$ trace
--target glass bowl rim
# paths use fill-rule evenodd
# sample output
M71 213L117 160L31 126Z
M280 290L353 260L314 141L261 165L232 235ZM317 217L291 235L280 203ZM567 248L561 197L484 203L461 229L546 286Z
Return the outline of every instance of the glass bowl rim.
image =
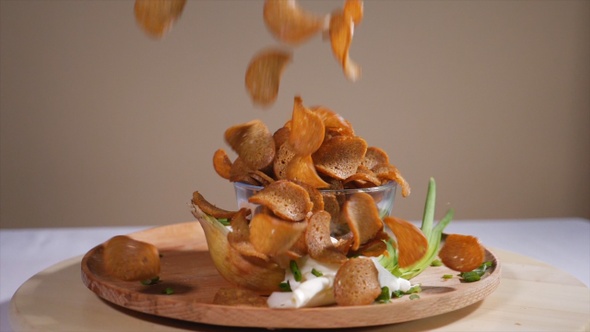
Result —
M340 193L349 194L361 192L378 192L382 191L389 190L397 186L397 181L389 181L382 185L373 187L361 188L332 189L317 189L322 193ZM264 187L262 186L250 184L242 182L234 182L234 187L247 190L258 191L262 190Z

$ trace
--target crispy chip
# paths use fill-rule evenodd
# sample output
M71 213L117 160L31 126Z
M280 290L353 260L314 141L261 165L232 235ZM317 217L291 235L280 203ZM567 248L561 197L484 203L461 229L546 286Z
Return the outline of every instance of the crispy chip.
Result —
M300 221L304 219L311 210L313 206L308 193L303 187L293 182L286 180L280 180L272 183L248 199L249 202L262 205L271 210L274 214L283 219L290 221Z
M343 12L346 17L350 17L355 25L357 25L361 23L363 16L363 2L360 0L346 0Z
M288 142L284 142L279 148L276 154L276 157L273 163L273 169L276 179L287 179L287 168L291 161L295 156L295 152L291 146Z
M252 254L252 249L247 247L249 243L240 241L237 245L238 249L233 245L228 245L228 250L222 261L215 264L220 274L228 281L237 286L262 292L269 293L274 291L278 291L278 285L284 278L285 270L269 259L261 259L256 256L262 254L255 250L256 254Z
M371 170L378 165L388 165L390 162L389 157L385 151L379 148L375 147L368 147L363 160L362 165L366 167Z
M323 24L323 18L306 11L299 6L295 0L266 0L264 6L264 11L263 13L264 21L269 31L280 41L291 44L298 44L303 42L321 31Z
M344 184L347 184L351 182L355 182L359 187L373 187L381 185L382 181L369 169L361 164L358 168L356 173L350 176L343 181Z
M239 211L231 211L225 210L214 205L209 202L196 190L193 195L192 203L199 207L205 214L212 216L216 218L230 219Z
M303 232L303 233L293 245L286 253L290 261L292 259L297 259L302 257L308 254L308 249L306 241L306 232ZM306 227L309 227L309 223L308 226ZM286 266L288 265L283 265Z
M292 56L291 52L279 49L269 49L260 52L254 56L247 68L245 79L245 84L249 93L253 103L264 107L269 106L276 100L278 93L282 74L286 65L291 62Z
M476 237L468 235L454 234L450 234L446 238L442 247L439 252L439 256L444 265L455 271L466 272L474 270L484 262L485 258L485 250Z
M227 234L229 243L245 242L249 241L250 232L249 229L249 223L247 218L250 214L250 210L246 208L242 208L234 214L230 220L232 231Z
M323 121L320 116L304 106L301 98L297 96L294 101L291 124L291 129L289 138L289 142L296 154L300 156L305 156L310 155L316 151L321 145L324 139L325 130Z
M357 305L365 305L372 304L381 292L381 288L378 277L378 272L373 262L368 258L353 258L345 262L339 269L335 277L334 284L334 294L335 300L338 305L348 306Z
M227 154L223 149L219 149L214 152L213 163L214 169L218 175L225 179L229 180L231 171L232 163Z
M345 234L351 232L344 218L341 218L341 208L344 201L340 199L336 194L329 192L323 192L322 194L324 202L324 210L328 212L332 217L330 225L331 227L331 233L335 236L341 236Z
M405 220L389 216L386 216L383 220L386 225L391 229L396 238L398 248L399 256L398 262L400 267L404 268L410 266L422 258L426 253L428 245L428 242L425 236L420 229L411 223Z
M160 262L159 251L154 245L133 239L127 236L115 236L104 244L103 258L106 271L109 275L124 281L134 281L150 279L158 276L160 272Z
M349 232L339 237L334 245L338 251L342 252L343 254L348 255L354 239L352 232Z
M351 195L343 205L342 210L342 215L353 235L353 242L351 248L353 250L358 250L360 246L375 237L383 228L383 224L380 218L378 209L371 195L361 192Z
M329 186L317 173L313 163L312 155L302 156L294 155L286 167L285 172L286 178L294 181L299 182L305 183L316 188L325 188Z
M402 191L402 197L406 197L410 195L411 191L410 185L409 184L401 174L398 169L395 181L399 184L400 184Z
M284 126L275 131L273 135L273 140L274 138L276 148L279 149L284 143L288 141L290 135L290 131L291 131L290 127Z
M356 173L358 168L361 164L367 149L367 144L361 137L341 136L336 136L325 142L313 155L313 160L317 171L339 180L343 180Z
M231 166L230 171L230 175L229 180L233 182L242 182L255 185L258 185L257 181L253 179L250 175L254 170L247 165L243 160L243 159L238 156L234 161Z
M186 0L135 0L134 11L136 21L141 28L150 36L156 38L162 38L172 27L174 23L180 16L186 3Z
M361 246L356 252L357 252L359 256L372 257L377 257L385 253L387 249L386 245L383 241L379 240L370 240L369 242Z
M342 66L345 75L349 80L354 81L360 78L361 72L360 66L350 59L349 53L354 31L353 17L345 15L344 11L334 11L331 16L329 32L333 54Z
M250 210L246 208L243 208L231 218L230 223L232 231L228 233L227 238L229 245L239 253L244 259L248 260L252 263L269 262L270 260L268 256L258 251L249 240L250 236L249 222L246 217L250 214Z
M311 201L313 205L312 210L314 213L321 210L324 210L324 200L322 195L320 191L316 188L304 183L299 182L295 182L304 188L308 193Z
M344 263L347 259L346 255L335 247L330 238L330 224L331 216L325 211L320 211L313 214L309 221L307 229L305 233L305 238L309 255L316 260L325 263Z
M391 180L397 182L401 186L402 192L402 196L405 197L409 196L411 192L411 189L409 184L402 176L399 170L394 165L390 164L378 164L372 168L373 172L377 175L377 177L383 180Z
M307 222L295 222L285 221L267 214L259 213L254 215L250 223L250 241L258 251L270 256L275 256L283 254L293 246L306 229Z
M238 155L247 166L253 170L263 169L272 163L275 156L275 147L273 137L264 123L259 120L253 120L246 123L233 126L227 129L224 134L225 140Z
M267 302L267 298L254 291L246 289L240 288L220 288L216 293L212 304L235 306L262 307L268 307Z
M267 255L257 250L251 242L247 241L234 242L235 240L229 242L233 249L242 256L243 259L247 260L252 263L257 264L263 264L263 262L270 262L270 257Z
M265 173L259 170L257 170L249 174L251 178L255 180L262 186L266 186L274 182L275 180L271 177Z
M340 190L345 189L345 187L342 181L338 179L331 178L326 181L329 183L329 187L326 189L335 190ZM342 204L344 201L344 196L340 196L339 194L339 199L341 202Z
M354 130L352 126L349 122L333 111L323 106L317 106L310 108L311 110L319 115L324 123L325 128L333 134L349 136L354 136Z

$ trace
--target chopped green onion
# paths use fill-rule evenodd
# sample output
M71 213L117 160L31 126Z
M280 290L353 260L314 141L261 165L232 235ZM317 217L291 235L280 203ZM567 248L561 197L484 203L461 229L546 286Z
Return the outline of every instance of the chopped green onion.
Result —
M313 267L311 272L314 276L319 277L323 276L323 273L319 271L314 268Z
M450 279L454 276L450 274L449 274L445 274L441 277L444 279Z
M420 284L418 284L413 286L409 289L409 290L405 292L405 294L409 294L418 293L422 291Z
M290 263L290 268L295 280L295 281L300 282L302 279L302 275L297 263L295 260L291 260Z
M174 294L174 290L170 287L165 288L162 292L164 294L169 295Z
M216 219L223 225L226 226L230 226L230 222L228 218L220 218Z
M405 295L403 291L399 290L398 290L391 292L391 296L395 298L400 298L404 296Z
M417 294L413 294L411 295L410 295L409 299L411 300L420 299L420 296Z
M392 297L396 298L400 298L404 296L405 295L410 295L410 294L414 295L422 291L420 284L418 284L413 286L405 292L400 290L393 291L391 294Z
M281 292L291 292L292 290L290 286L290 284L288 280L286 282L282 282L279 284L279 288Z
M459 275L465 283L466 282L473 282L481 280L481 278L485 273L487 269L493 265L494 264L490 261L485 261L487 262L482 263L479 267L471 271L465 272L460 273Z
M376 301L380 302L381 303L386 303L390 302L391 296L391 294L389 290L389 287L385 286L381 288L381 292L379 296L377 297Z
M462 279L466 282L473 282L478 281L482 278L481 277L477 272L473 271L468 271L470 272L465 272L460 275Z
M442 260L436 259L432 261L430 265L434 267L441 266L443 265L441 261Z
M153 285L159 282L160 281L159 276L155 276L157 277L150 279L141 280L141 284L144 285Z

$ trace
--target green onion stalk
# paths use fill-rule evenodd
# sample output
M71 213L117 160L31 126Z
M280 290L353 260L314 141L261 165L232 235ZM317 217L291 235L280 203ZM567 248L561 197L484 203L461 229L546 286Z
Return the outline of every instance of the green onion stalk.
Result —
M387 250L387 254L381 255L378 260L381 265L388 270L395 276L410 279L418 275L431 265L433 261L437 258L441 243L443 231L451 221L454 215L454 209L448 210L444 217L435 225L434 220L436 197L436 184L434 178L430 178L422 221L420 228L428 242L427 252L422 258L410 266L402 268L398 263L398 253L393 239L386 241Z

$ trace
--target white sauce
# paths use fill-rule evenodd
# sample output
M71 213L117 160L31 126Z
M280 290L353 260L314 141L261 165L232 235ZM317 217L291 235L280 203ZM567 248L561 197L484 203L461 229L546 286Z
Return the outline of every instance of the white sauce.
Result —
M308 256L306 256L297 262L302 275L302 282L296 281L291 271L287 270L284 282L289 282L292 292L274 292L268 297L267 304L272 308L293 308L312 307L332 304L335 303L333 292L333 285L334 279L340 265L336 264L324 264L317 261ZM406 279L395 277L386 269L379 264L377 258L370 258L373 262L377 269L379 281L381 287L387 286L391 292L399 290L406 292L411 288L410 282ZM317 277L312 274L312 268L322 273L322 276Z

